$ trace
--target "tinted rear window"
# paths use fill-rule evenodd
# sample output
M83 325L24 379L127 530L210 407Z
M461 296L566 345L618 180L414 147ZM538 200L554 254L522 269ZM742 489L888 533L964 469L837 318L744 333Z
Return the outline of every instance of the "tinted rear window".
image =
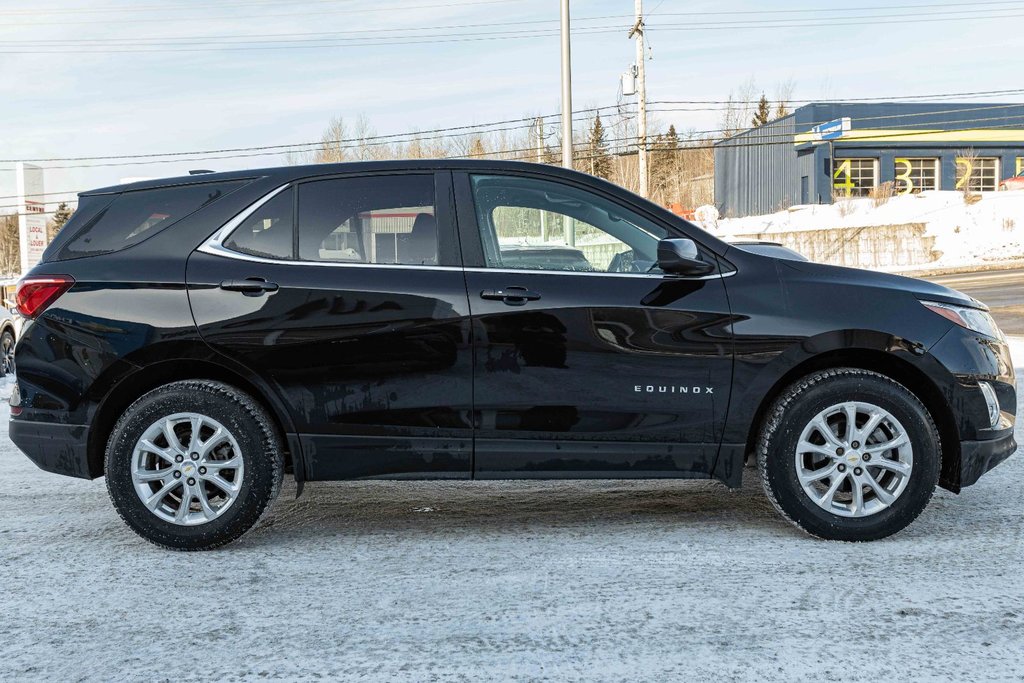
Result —
M42 256L42 263L54 260L67 242L85 225L95 218L99 212L111 204L117 195L86 195L80 197L76 209L66 223L46 248Z
M118 251L138 243L159 232L185 217L210 204L246 183L247 181L208 183L124 192L84 224L70 239L60 253L60 259L74 258Z

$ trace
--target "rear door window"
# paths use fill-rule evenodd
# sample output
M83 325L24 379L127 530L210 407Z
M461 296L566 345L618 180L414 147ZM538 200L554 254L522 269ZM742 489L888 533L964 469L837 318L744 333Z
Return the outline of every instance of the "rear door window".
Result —
M68 242L61 252L60 257L65 259L114 252L136 244L161 231L185 217L223 197L249 181L244 180L230 182L208 183L123 192L81 228Z
M300 185L298 209L299 239L299 255L302 260L374 264L437 265L439 261L438 223L436 218L434 180L432 175L411 174L340 178L309 182Z
M293 214L294 208L293 189L290 188L276 195L256 210L235 229L224 244L226 248L243 253L264 258L287 260L294 259L293 241Z

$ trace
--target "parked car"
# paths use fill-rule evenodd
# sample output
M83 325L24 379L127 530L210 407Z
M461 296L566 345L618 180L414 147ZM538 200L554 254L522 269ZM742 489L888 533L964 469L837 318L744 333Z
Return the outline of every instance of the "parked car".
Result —
M4 301L4 306L0 306L0 376L5 376L13 370L15 344L18 337L18 332L21 326L21 319L18 313L7 306L8 302Z
M167 548L194 550L217 547L242 535L269 508L288 469L299 482L347 479L704 478L739 487L747 459L756 460L767 495L783 515L814 536L849 541L878 539L903 529L925 508L937 484L957 493L1014 452L1014 370L1004 338L982 303L946 287L892 275L813 263L729 245L675 215L609 182L559 168L511 162L446 160L299 166L147 181L83 193L76 212L17 290L18 307L28 321L16 349L17 381L10 401L12 441L44 470L89 479L104 476L114 506L134 532ZM542 212L572 246L576 224L588 226L580 252L601 253L602 271L565 269L543 250L510 254L498 245L539 227Z
M581 250L569 247L541 245L531 246L507 246L503 245L499 248L502 264L509 267L522 267L531 269L558 270L592 271L594 268Z
M1000 183L999 190L1003 191L1024 190L1024 172L1004 180Z
M759 240L729 240L728 243L743 250L754 253L786 260L790 260L807 261L808 259L798 252L779 243Z

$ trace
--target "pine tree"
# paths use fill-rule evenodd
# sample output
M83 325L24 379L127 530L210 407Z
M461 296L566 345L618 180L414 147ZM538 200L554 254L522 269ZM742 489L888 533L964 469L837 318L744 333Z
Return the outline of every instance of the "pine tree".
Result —
M56 210L51 219L55 232L63 228L72 215L72 211L66 202L60 202Z
M588 152L591 174L608 180L611 174L611 161L609 157L604 128L598 113L595 117L590 133L588 144Z
M765 125L771 120L770 111L770 105L766 96L762 93L757 109L752 119L752 126L756 128Z
M54 213L47 227L47 233L48 241L51 241L61 230L70 218L73 212L66 202L61 202Z
M671 124L665 137L665 145L668 151L676 151L679 147L679 137L673 123Z
M471 142L467 156L474 158L483 158L487 153L480 137L475 137Z
M786 116L790 114L787 104L783 101L778 101L776 109L774 115L773 120L777 120Z

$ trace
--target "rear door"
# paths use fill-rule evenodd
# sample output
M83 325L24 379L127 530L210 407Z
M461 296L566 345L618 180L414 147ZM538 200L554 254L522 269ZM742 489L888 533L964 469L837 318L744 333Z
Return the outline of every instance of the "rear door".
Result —
M680 235L658 221L583 185L524 174L456 174L458 213L474 329L476 452L475 476L482 478L521 477L709 477L715 464L731 389L732 353L729 312L721 269L711 251L702 254L717 270L708 276L684 278L663 275L655 265L658 239Z
M226 363L240 363L267 382L287 406L302 444L309 479L409 476L455 478L470 477L472 455L470 318L451 210L451 174L430 172L332 177L288 185L240 215L189 258L187 275L193 312L202 336Z

